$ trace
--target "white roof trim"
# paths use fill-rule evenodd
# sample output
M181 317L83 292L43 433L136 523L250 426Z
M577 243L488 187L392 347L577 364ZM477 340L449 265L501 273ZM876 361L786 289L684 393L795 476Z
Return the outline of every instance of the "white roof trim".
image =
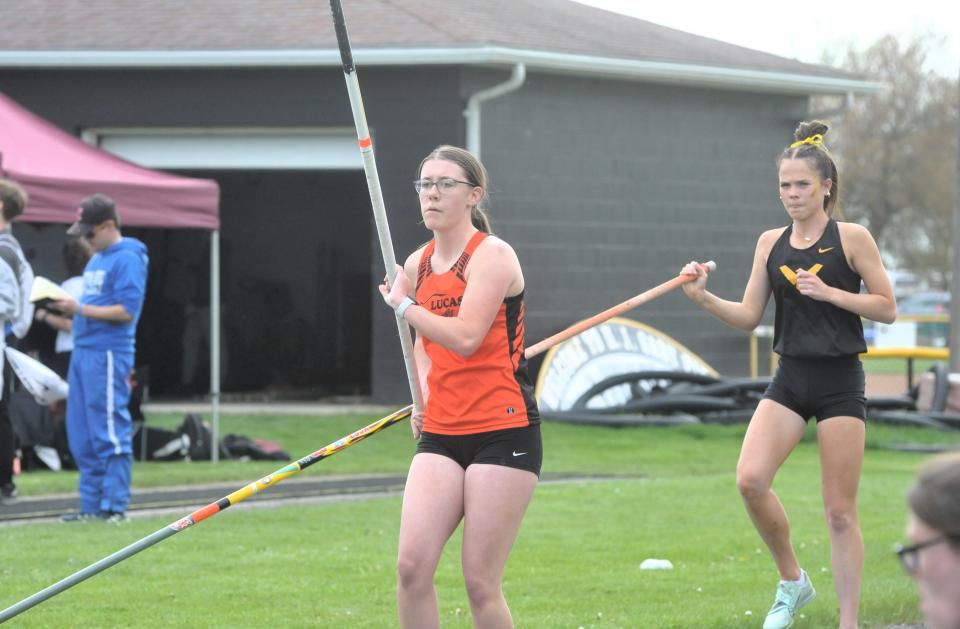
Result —
M775 71L626 59L498 47L476 47L472 48L354 48L353 55L358 67L375 66L459 65L510 66L520 63L535 71L728 89L793 94L828 94L873 93L883 88L881 84L867 81ZM133 68L341 66L338 50L312 49L290 49L286 50L69 50L47 51L0 50L0 68Z
M81 133L84 140L120 157L151 168L224 169L249 169L272 170L282 169L363 170L363 164L357 145L355 130L351 127L254 128L246 129L232 127L176 128L88 128Z

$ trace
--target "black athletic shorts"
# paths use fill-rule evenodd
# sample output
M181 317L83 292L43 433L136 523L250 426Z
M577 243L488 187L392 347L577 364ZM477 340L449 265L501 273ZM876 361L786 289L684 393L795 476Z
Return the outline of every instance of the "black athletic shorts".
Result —
M529 426L465 435L446 435L423 432L418 442L416 452L438 454L454 460L464 469L473 463L498 465L530 471L539 476L542 463L542 444L539 424Z
M764 394L764 398L777 402L800 415L805 421L814 416L819 422L832 417L845 416L855 417L865 421L866 417L865 401L865 375L858 355L838 357L818 358L804 358L781 356L775 376Z

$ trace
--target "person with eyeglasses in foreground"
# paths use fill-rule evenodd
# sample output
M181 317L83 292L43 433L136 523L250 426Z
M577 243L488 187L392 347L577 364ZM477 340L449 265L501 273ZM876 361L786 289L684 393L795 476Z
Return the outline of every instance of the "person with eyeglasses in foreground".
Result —
M113 523L124 522L129 501L132 469L132 422L128 407L131 391L129 377L134 367L136 329L145 299L148 259L146 246L138 239L122 236L119 217L113 200L104 194L95 194L82 200L78 209L78 219L67 231L67 235L86 237L95 253L84 268L82 296L79 301L66 298L52 302L52 307L72 319L74 345L68 369L67 432L69 447L79 472L80 511L61 517L64 522L76 522L97 519Z
M406 482L402 508L398 555L398 609L401 627L427 629L441 625L434 579L442 550L462 519L463 529L461 564L475 628L513 628L512 617L502 592L502 572L540 475L542 452L538 412L524 354L524 279L518 258L509 244L493 235L483 208L488 189L487 172L479 160L466 150L444 144L422 160L415 185L424 226L433 232L433 239L409 256L392 283L386 280L379 288L387 304L416 330L414 353L426 409L410 418L415 438L419 439Z
M912 544L898 549L897 553L904 570L916 580L921 602L921 609L928 629L960 629L960 451L933 457L922 466L915 482L907 493L908 515L906 533Z
M785 509L771 487L776 474L805 433L808 419L815 416L821 466L821 489L831 546L831 562L838 599L840 629L856 629L862 580L864 547L858 519L857 496L865 445L865 375L858 355L866 351L861 317L890 324L897 316L894 296L875 241L864 226L835 220L840 183L835 161L822 142L828 125L816 121L799 123L794 142L784 149L778 160L779 196L791 224L764 231L757 241L751 273L741 302L727 301L706 291L707 275L697 262L686 265L681 272L700 276L683 288L694 303L727 324L749 332L759 324L772 294L776 303L774 349L780 356L778 370L748 424L737 466L737 485L752 522L773 557L780 577L774 601L765 619L763 629L785 629L793 625L798 610L815 598L815 588L800 564L790 540L790 528ZM861 280L868 290L861 293Z

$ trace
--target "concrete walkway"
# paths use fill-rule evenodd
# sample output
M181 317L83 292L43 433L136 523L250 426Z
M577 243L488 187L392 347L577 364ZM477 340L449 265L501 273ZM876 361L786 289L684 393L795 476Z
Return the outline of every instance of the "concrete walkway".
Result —
M368 414L384 416L404 407L403 404L395 406L328 402L260 402L220 402L219 411L223 415L235 414L258 415L315 415ZM149 402L142 405L142 410L148 417L152 413L194 413L208 416L212 409L211 402L186 400L182 401Z
M325 502L351 500L401 494L405 483L406 475L355 475L341 476L290 478L248 498L230 509L274 507L293 503L312 504ZM133 518L161 515L169 515L174 519L187 515L244 487L245 482L230 482L141 489L133 490L127 516ZM76 493L23 497L11 503L0 505L0 526L59 521L60 515L78 511L78 499ZM559 474L544 474L540 483L569 482L591 480L600 481L616 478L612 476L587 477Z
M281 501L312 499L316 500L333 497L343 499L359 496L386 495L402 491L406 477L401 475L367 476L316 477L290 478L248 498L239 505L262 503L276 504ZM134 517L172 513L182 516L232 493L246 485L242 482L233 482L140 489L133 490L127 516ZM15 502L0 506L0 524L52 521L58 520L61 515L77 511L78 499L75 493L18 498Z

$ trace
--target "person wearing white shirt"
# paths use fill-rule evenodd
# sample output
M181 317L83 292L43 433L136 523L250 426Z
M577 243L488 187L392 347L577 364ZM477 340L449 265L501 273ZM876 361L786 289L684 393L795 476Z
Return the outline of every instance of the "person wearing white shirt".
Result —
M35 310L35 319L45 323L57 331L55 342L55 356L53 362L50 366L57 374L66 380L71 353L73 349L72 326L72 318L56 311L40 307ZM87 241L82 238L72 238L66 241L63 249L64 263L69 277L60 286L73 298L79 301L83 293L83 271L93 252Z

